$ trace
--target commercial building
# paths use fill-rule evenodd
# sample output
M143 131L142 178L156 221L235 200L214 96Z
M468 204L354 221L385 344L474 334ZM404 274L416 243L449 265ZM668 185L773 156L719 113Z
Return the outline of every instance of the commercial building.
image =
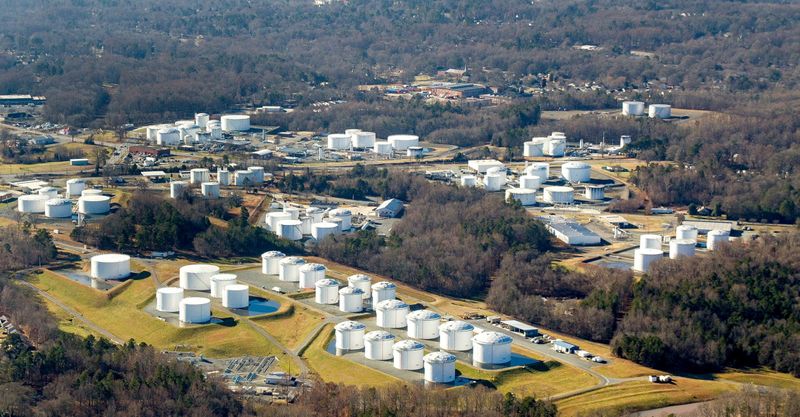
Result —
M557 340L553 342L553 349L557 352L570 354L574 354L579 348L578 346L561 340Z
M399 217L405 207L402 201L397 199L392 198L384 201L375 209L376 214L380 217L385 218L392 218Z
M133 155L139 155L155 157L165 157L170 156L170 148L157 148L145 146L131 146L129 149L129 153Z
M501 326L511 331L522 335L526 337L535 337L539 335L539 331L538 328L532 326L521 322L516 320L505 320L500 322Z
M540 217L545 223L547 230L552 234L565 243L578 246L585 245L599 245L602 241L601 237L584 226L578 223L559 216Z

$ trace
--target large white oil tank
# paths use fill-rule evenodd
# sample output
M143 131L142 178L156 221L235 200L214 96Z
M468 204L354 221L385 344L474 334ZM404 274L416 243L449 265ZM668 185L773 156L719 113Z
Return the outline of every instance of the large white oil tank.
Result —
M305 215L313 219L313 223L317 223L322 222L324 217L325 213L321 208L312 206L308 206L305 210Z
M18 211L24 213L45 213L46 207L46 203L49 199L49 197L36 194L32 194L30 195L24 195L20 196L17 200L18 206Z
M304 215L302 215L298 218L301 222L301 232L304 236L311 235L312 231L312 227L314 223L314 219L311 217Z
M523 144L523 157L540 157L544 155L544 148L545 142L541 141L532 140Z
M48 197L48 199L53 199L57 197L58 197L58 189L54 187L43 187L38 190L37 189L37 194L40 195Z
M286 206L283 208L283 212L291 214L291 219L294 220L298 220L300 215L300 208L294 207Z
M299 268L306 263L304 259L299 257L287 257L279 261L279 278L281 281L292 282L299 282Z
M164 287L158 289L156 293L156 307L157 311L166 312L178 312L180 309L180 303L183 298L184 290L180 288L172 287Z
M84 189L81 193L81 197L92 196L97 196L102 195L102 190L98 189Z
M319 304L337 304L339 295L338 291L339 287L339 282L335 280L326 278L318 281L315 284L315 302Z
M543 188L543 201L553 204L572 204L574 201L574 190L572 187L562 186L551 186Z
M110 197L102 195L81 196L78 201L78 211L83 214L107 214L110 210Z
M373 152L379 155L385 155L392 156L393 152L392 144L387 141L375 141L373 148Z
M388 360L393 358L393 344L395 343L396 337L387 331L378 330L376 331L371 331L364 336L365 346L365 358L372 360Z
M106 280L111 279L120 279L129 277L131 273L130 260L130 256L122 254L104 254L93 256L90 261L91 267L91 277L93 278Z
M519 179L519 187L526 189L536 190L540 187L542 183L542 179L538 176L532 175L522 175Z
M204 197L208 199L218 199L220 196L220 184L217 182L205 182L201 184L201 192Z
M246 115L223 115L220 119L220 125L222 130L226 132L241 131L246 131L250 130L250 116Z
M463 187L475 187L477 183L477 177L474 175L462 175L460 179L460 185Z
M240 186L253 185L252 174L251 170L236 170L234 173L233 184L236 186Z
M352 213L349 209L338 208L330 211L329 216L331 218L338 218L342 219L341 231L346 231L352 229Z
M663 253L660 249L648 248L639 248L634 251L634 261L633 270L639 272L648 272L652 263L663 258Z
M359 350L364 348L364 339L366 327L364 324L354 321L345 321L335 325L336 350L345 351Z
M729 232L720 230L710 230L707 235L707 249L711 251L719 249L721 243L725 243L729 241Z
M201 297L188 297L181 300L179 304L179 318L180 322L192 324L193 323L208 323L211 319L211 302L209 299Z
M446 384L451 383L455 381L455 365L456 359L455 355L445 352L433 352L423 356L424 366L424 379L426 382Z
M299 284L299 288L304 289L311 289L315 288L315 283L320 280L325 279L325 274L327 269L324 265L316 263L309 263L298 267Z
M236 309L247 308L249 305L249 286L242 284L232 284L226 286L223 291L222 301L223 307Z
M277 223L277 235L285 239L296 241L302 239L302 233L301 229L302 225L302 221L298 220L282 220Z
M211 277L220 273L220 268L216 266L207 264L192 264L181 267L179 271L179 284L181 288L188 290L203 291L210 290Z
M334 150L345 150L350 149L351 145L351 140L350 136L346 134L341 134L336 133L327 135L327 149Z
M422 343L412 340L403 340L393 344L393 364L396 369L407 370L418 370L423 368L424 345Z
M347 286L339 289L339 310L343 312L354 313L363 311L363 296L364 292L359 288Z
M656 249L661 250L663 238L659 235L649 234L644 234L640 236L640 248L645 249L645 248Z
M329 222L320 222L312 224L312 230L311 234L314 239L318 242L324 240L327 236L331 235L335 235L339 229L339 225L335 223Z
M205 129L208 123L209 119L209 115L206 113L196 113L195 115L194 124L203 129Z
M463 321L449 321L439 325L440 337L440 348L442 349L456 351L469 351L472 347L472 338L475 327L471 324Z
M353 128L351 129L346 129L344 133L349 136L350 136L363 131L360 129Z
M344 221L342 218L336 217L330 217L325 220L328 222L336 224L336 228L335 233L338 234L342 232L342 225Z
M477 365L498 365L510 362L511 358L511 350L512 338L502 333L490 331L485 331L476 335L472 338L473 360Z
M439 337L439 323L441 319L441 315L429 310L417 310L406 315L408 330L407 328L408 337L418 339L435 339Z
M264 167L258 166L250 166L247 170L251 172L251 181L255 184L263 184L265 176L265 171Z
M391 145L393 149L400 151L404 151L413 146L419 146L419 136L414 135L399 134L401 135L392 135L388 136L387 140Z
M644 114L644 103L640 101L624 101L622 104L622 114L628 116L639 116Z
M359 149L373 148L375 143L376 136L374 132L369 132L359 131L351 135L351 143L353 148L361 148Z
M677 259L683 256L690 257L695 255L695 248L696 242L695 240L679 239L671 239L669 245L669 255L670 259Z
M377 314L376 321L378 326L384 328L401 328L406 327L407 323L406 318L409 312L409 308L408 304L396 299L385 300L378 303L375 308Z
M179 197L188 187L188 183L184 181L171 181L170 184L170 197L174 199Z
M208 169L204 168L195 168L190 170L190 184L200 184L204 182L208 182L210 178L210 173Z
M523 206L531 206L536 205L536 198L535 200L536 193L535 189L517 188L506 189L505 198L506 202L517 201Z
M371 279L368 275L362 274L355 274L348 277L348 286L361 289L362 291L362 298L366 300L370 298L371 292Z
M671 117L671 106L664 104L651 104L648 109L648 117L653 118L665 119Z
M500 191L507 181L506 174L502 173L494 172L492 173L488 173L484 175L483 180L484 187L486 191Z
M589 185L591 186L586 186L585 191L585 198L589 200L600 201L605 199L604 191L604 186L600 185Z
M68 199L64 198L57 198L53 199L50 199L45 202L45 216L49 218L68 218L72 216L72 201Z
M282 211L276 212L271 212L266 215L265 223L268 225L270 230L277 234L278 227L278 223L285 220L291 220L291 213L287 213Z
M406 156L408 157L415 158L419 158L424 156L424 148L417 146L411 146L406 149Z
M698 235L698 231L695 226L687 225L681 225L676 228L676 239L680 239L695 240L696 242Z
M86 184L83 180L79 179L69 179L66 183L66 192L65 197L69 198L81 195L81 192L86 188Z
M546 156L559 157L563 157L566 151L566 139L561 137L551 137L545 145L544 150Z
M374 310L377 306L377 304L383 301L388 300L392 300L396 298L396 293L397 289L396 285L390 282L386 281L382 281L376 283L371 286L371 291L372 305Z
M237 283L237 275L233 274L224 273L222 274L216 274L210 277L210 286L211 296L215 298L222 298L226 287Z
M562 177L569 182L574 183L590 181L590 173L591 169L590 165L584 162L576 161L571 161L563 164L561 170Z
M170 127L158 130L156 137L156 144L164 146L174 146L179 145L181 140L180 133L179 129Z
M527 166L524 170L524 175L536 176L540 178L543 184L549 177L549 164L545 162L537 162Z
M231 172L226 169L218 169L217 172L217 180L221 186L228 186L231 184L230 173Z
M261 254L262 262L262 273L269 275L278 275L280 270L279 266L279 262L287 256L283 253L278 251L269 251Z

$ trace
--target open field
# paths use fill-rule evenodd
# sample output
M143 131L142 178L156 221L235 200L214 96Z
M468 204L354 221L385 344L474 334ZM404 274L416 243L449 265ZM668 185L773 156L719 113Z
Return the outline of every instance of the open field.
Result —
M783 389L788 389L800 391L800 378L796 378L789 374L772 371L768 369L750 370L743 370L731 369L724 372L711 375L721 381L731 381L746 384L750 384L768 386Z
M42 301L49 311L59 322L59 329L67 333L71 333L83 338L92 335L97 338L101 336L80 322L72 318L71 315L47 299L41 298Z
M556 394L569 392L590 387L600 382L587 373L578 370L555 361L542 363L539 367L529 368L519 368L502 371L494 371L478 369L460 362L457 363L457 370L464 376L469 378L486 380L494 384L499 391L504 393L509 392L522 396L534 396L538 398L546 398Z
M69 161L50 162L34 164L12 164L0 163L0 174L7 174L11 175L16 174L63 173L72 173L79 172L84 170L88 172L94 169L90 158L90 165L78 166L71 166Z
M266 316L252 319L253 323L263 328L279 341L283 345L288 348L294 350L300 347L300 345L322 321L323 317L322 315L296 303L283 301L280 309L276 312Z

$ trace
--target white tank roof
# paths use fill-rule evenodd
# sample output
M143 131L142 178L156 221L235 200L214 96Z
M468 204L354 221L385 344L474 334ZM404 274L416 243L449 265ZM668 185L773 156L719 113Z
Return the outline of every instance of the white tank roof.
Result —
M473 337L473 341L480 344L509 344L513 342L512 338L504 334L498 332L488 331L484 331Z
M339 286L339 282L335 280L331 279L322 279L317 281L316 280L315 286L318 287L329 287L334 286L338 287Z
M345 216L352 215L351 211L347 209L340 208L336 208L338 209L335 209L330 212L330 216L340 216L344 215Z
M344 287L338 290L340 295L353 294L357 294L361 295L365 292L361 289L357 287Z
M102 195L85 195L79 198L82 199L80 200L87 201L97 202L106 201L110 201L111 197L106 196Z
M269 251L264 253L260 256L263 258L276 257L283 257L286 255L285 254L279 251Z
M463 321L451 321L443 323L440 327L440 330L447 331L473 331L475 327L471 324Z
M280 261L280 264L285 265L285 264L289 264L300 265L305 264L305 260L303 258L299 257L286 257Z
M546 189L544 190L548 190L551 192L574 192L574 190L572 187L564 186L549 186L544 188Z
M361 330L366 329L365 325L359 322L353 321L346 321L336 324L334 329L342 331L347 330Z
M207 264L189 264L191 265L186 265L180 268L182 271L190 273L215 273L219 271L219 267L213 265Z
M422 343L412 340L403 340L398 342L393 345L393 350L402 351L413 351L420 350L424 349L424 345Z
M386 310L406 308L409 306L401 300L394 299L389 300L384 300L377 304L376 309L379 310Z
M437 352L433 352L428 354L424 356L423 360L428 363L452 363L456 361L456 356L452 354L445 352L439 351Z
M185 298L180 302L186 305L206 305L212 303L209 299L201 297L187 297L189 298Z
M123 254L102 254L91 257L92 262L93 261L106 263L121 262L125 262L130 261L130 256Z
M396 288L396 285L390 282L386 281L382 281L372 285L371 288L374 290L379 290L383 289Z
M185 291L181 288L175 287L164 287L157 289L157 293L168 294L181 294Z
M49 206L56 206L60 205L71 204L71 200L63 198L54 198L46 201L45 204Z
M590 168L590 165L584 162L578 161L569 161L571 162L567 162L562 165L562 168L578 168L576 169L585 168Z
M355 274L348 277L348 282L367 282L371 281L371 279L368 275L362 274Z
M233 274L224 273L222 274L217 274L210 277L211 281L236 281L237 279L237 275Z
M407 319L416 320L439 320L441 317L441 315L435 312L428 310L419 310L412 312L407 315Z
M373 331L369 332L364 336L364 340L370 341L389 340L393 340L397 337L386 331L379 330L377 331Z
M309 263L299 267L299 271L307 272L316 271L324 271L327 269L324 265L316 263Z
M664 252L662 250L653 248L641 248L637 249L637 252L643 255L663 255Z

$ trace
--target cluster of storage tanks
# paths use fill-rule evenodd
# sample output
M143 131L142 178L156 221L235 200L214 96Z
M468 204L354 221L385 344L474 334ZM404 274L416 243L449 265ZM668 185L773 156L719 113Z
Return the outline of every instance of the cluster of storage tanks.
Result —
M305 236L309 236L317 241L321 241L330 235L334 235L348 231L352 228L352 213L349 209L339 208L327 211L317 207L310 206L302 208L286 205L282 210L267 213L265 220L268 229L283 238L296 241L301 239Z
M71 199L77 196L77 209L79 213L93 215L106 214L110 211L111 197L103 195L101 190L93 189L86 189L85 181L78 179L71 179L67 181L64 197L59 193L60 189L52 187L41 187L35 194L21 195L17 201L17 210L22 213L33 214L43 214L49 218L70 218L73 213L73 203Z
M640 116L644 115L645 107L645 103L640 101L624 101L622 104L622 114L628 116ZM671 106L666 104L651 104L648 108L648 117L651 118L667 119L671 117Z
M415 135L401 134L388 136L386 141L377 141L375 132L368 132L357 129L348 129L343 133L335 133L327 135L327 149L337 151L351 150L355 149L364 150L371 150L376 154L390 156L396 151L402 152L406 152L408 156L419 156L423 150L419 146L419 137Z
M523 157L540 157L544 156L559 157L564 157L566 150L566 135L562 132L552 132L548 137L535 137L523 144Z
M633 270L639 272L648 272L651 264L656 261L663 258L662 244L663 240L661 235L644 234L640 236L640 246L634 252L634 261Z
M646 234L640 236L640 246L634 251L634 263L633 270L639 272L648 272L652 263L663 258L664 254L662 248L663 238L659 235L655 235ZM695 256L696 247L698 239L698 229L692 225L681 225L676 228L675 238L669 240L669 258L674 260L684 257L690 257ZM721 244L729 241L730 235L728 231L720 230L710 230L707 235L706 248L711 251L718 249Z
M263 184L266 176L264 167L257 166L253 166L243 170L229 171L225 168L220 168L216 170L215 177L216 181L212 181L212 174L210 170L206 168L194 168L189 171L189 181L170 181L170 198L177 198L188 189L190 185L199 185L201 190L201 194L204 198L215 199L220 197L220 186L257 186Z
M523 172L518 178L518 187L509 188L505 190L505 200L510 201L514 200L524 206L536 205L536 193L550 177L550 168L547 162L535 162L525 167ZM585 162L571 161L561 165L561 177L569 183L587 183L591 181L591 166ZM542 190L542 199L545 203L554 204L573 204L575 199L575 189L570 186L545 186ZM494 166L487 169L481 180L482 184L487 191L501 191L509 182L506 167ZM603 185L584 184L585 198L594 201L602 201L605 197ZM478 179L477 175L463 175L460 179L460 185L464 187L477 187Z
M172 124L151 125L146 127L146 137L148 141L164 146L171 146L203 144L223 137L223 132L241 132L250 130L250 116L237 114L221 116L220 120L211 120L209 115L205 113L197 113L193 120L180 120Z

